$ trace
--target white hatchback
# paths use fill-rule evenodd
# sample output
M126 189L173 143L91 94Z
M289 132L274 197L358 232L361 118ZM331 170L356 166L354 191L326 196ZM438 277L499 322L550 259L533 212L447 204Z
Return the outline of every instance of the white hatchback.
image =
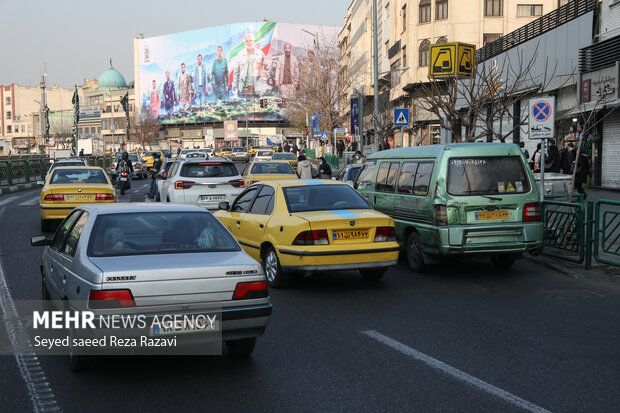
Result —
M180 159L174 162L165 178L161 183L160 193L158 198L163 202L190 204L196 205L211 210L217 210L220 202L227 202L232 203L245 187L245 182L233 162L226 159L214 157L209 159L182 160Z

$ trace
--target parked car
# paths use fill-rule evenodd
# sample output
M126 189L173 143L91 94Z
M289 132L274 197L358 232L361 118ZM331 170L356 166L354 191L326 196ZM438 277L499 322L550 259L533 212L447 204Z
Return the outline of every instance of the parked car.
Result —
M199 314L215 317L214 323L167 323L168 334L176 335L176 347L224 341L230 355L249 355L253 351L257 337L263 334L272 312L263 268L247 255L225 227L209 213L196 206L124 203L113 205L92 205L76 208L67 216L52 239L41 236L32 238L31 246L46 246L41 257L42 281L42 298L49 305L58 305L59 311L68 308L76 312L89 311L97 318L111 314L118 316L145 315L147 320L160 319ZM150 325L148 320L146 326L113 330L115 335L161 337L164 325ZM71 369L76 370L92 367L95 358L70 350L69 363ZM99 338L107 330L95 329L70 329L70 338Z
M146 164L138 154L129 154L129 160L131 161L133 170L132 177L142 179L146 177L148 168L147 168ZM121 159L122 155L118 154L110 166L108 172L112 178L112 179L116 179L117 173L116 166Z
M235 161L239 161L248 162L249 160L249 156L248 152L246 148L240 147L235 147L232 149L231 156L231 160Z
M274 155L274 151L273 150L269 150L259 149L253 160L255 162L257 162L270 161L273 155Z
M331 178L334 180L342 181L352 186L353 186L358 174L363 166L363 164L351 164L347 165L342 169L337 177Z
M197 205L207 209L217 209L220 202L226 201L232 202L245 186L245 182L233 162L225 159L215 157L208 160L201 159L195 160L176 160L171 167L167 175L161 184L159 195L159 201L164 202L181 203Z
M247 253L263 265L270 286L275 288L286 286L291 273L345 270L359 270L363 278L370 281L378 281L389 267L396 264L400 248L395 240L394 220L385 214L373 210L367 202L350 186L330 180L285 180L281 181L267 181L254 184L248 188L230 205L226 202L220 203L220 210L214 214L231 232L243 247Z
M397 239L405 245L410 267L415 271L423 271L426 264L437 262L440 258L448 255L489 257L496 268L509 268L523 252L538 252L542 246L543 230L539 197L532 173L517 145L493 143L460 144L420 146L381 151L369 156L357 178L355 187L374 208L395 218Z
M281 161L272 161L270 162L253 162L247 165L242 174L244 181L245 179L246 186L248 186L255 182L262 181L292 179L300 179L288 162Z
M63 166L54 168L45 181L41 192L39 201L41 221L41 231L48 232L52 230L53 220L64 219L75 207L90 203L116 203L116 196L115 189L107 174L100 167L80 166Z

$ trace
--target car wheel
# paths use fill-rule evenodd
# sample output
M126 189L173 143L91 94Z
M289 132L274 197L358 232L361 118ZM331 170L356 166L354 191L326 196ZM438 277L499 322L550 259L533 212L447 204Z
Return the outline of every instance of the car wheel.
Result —
M511 268L515 261L515 257L510 255L504 254L499 254L501 255L496 255L491 257L491 260L492 264L496 269L501 270L505 270Z
M232 340L226 341L226 346L229 355L238 357L243 356L247 356L251 355L255 347L256 341L256 337L237 340Z
M157 202L161 202L161 198L159 192L157 192L155 197L155 201Z
M386 269L371 269L367 270L359 270L360 274L365 281L375 283L373 282L378 282L383 276L386 271Z
M69 352L68 356L69 360L69 366L72 371L77 372L93 369L96 364L96 359L94 355L89 355L79 354L79 349L74 348L72 344L73 343L74 335L73 330L71 330L69 340Z
M426 265L425 267L424 259L419 236L417 232L413 231L408 236L406 249L408 261L410 268L415 272L424 272Z
M269 247L264 257L263 264L268 283L270 287L275 288L281 288L285 286L288 280L283 272L278 258L275 250L273 247Z
M41 230L44 232L51 232L51 220L46 220L42 219L41 222Z

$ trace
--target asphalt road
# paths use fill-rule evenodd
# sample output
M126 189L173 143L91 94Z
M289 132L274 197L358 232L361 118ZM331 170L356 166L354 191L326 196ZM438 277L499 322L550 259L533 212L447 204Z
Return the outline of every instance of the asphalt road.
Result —
M620 410L620 359L617 352L620 339L620 289L615 285L584 279L572 279L526 260L518 261L512 270L496 272L487 260L448 262L423 275L410 272L402 259L400 265L388 271L381 283L370 286L355 272L342 272L298 280L287 290L272 290L273 314L265 335L258 340L256 349L250 359L233 359L226 356L178 357L110 357L95 370L76 375L69 370L65 356L39 356L40 364L58 407L66 412L143 411L369 411L513 412L524 411L585 412L612 412ZM0 197L0 265L13 299L38 299L40 295L39 260L42 248L29 247L30 236L40 234L37 189ZM31 411L33 407L16 357L1 356L0 367L0 411ZM142 201L149 181L135 181L132 189L120 201Z

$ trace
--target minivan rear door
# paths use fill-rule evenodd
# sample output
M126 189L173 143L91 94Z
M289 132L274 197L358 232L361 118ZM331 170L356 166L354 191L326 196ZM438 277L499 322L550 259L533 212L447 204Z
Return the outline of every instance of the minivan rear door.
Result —
M371 205L377 210L392 216L394 212L394 202L396 187L396 178L397 178L400 165L400 161L382 161L379 165L374 188L374 194L371 198Z

